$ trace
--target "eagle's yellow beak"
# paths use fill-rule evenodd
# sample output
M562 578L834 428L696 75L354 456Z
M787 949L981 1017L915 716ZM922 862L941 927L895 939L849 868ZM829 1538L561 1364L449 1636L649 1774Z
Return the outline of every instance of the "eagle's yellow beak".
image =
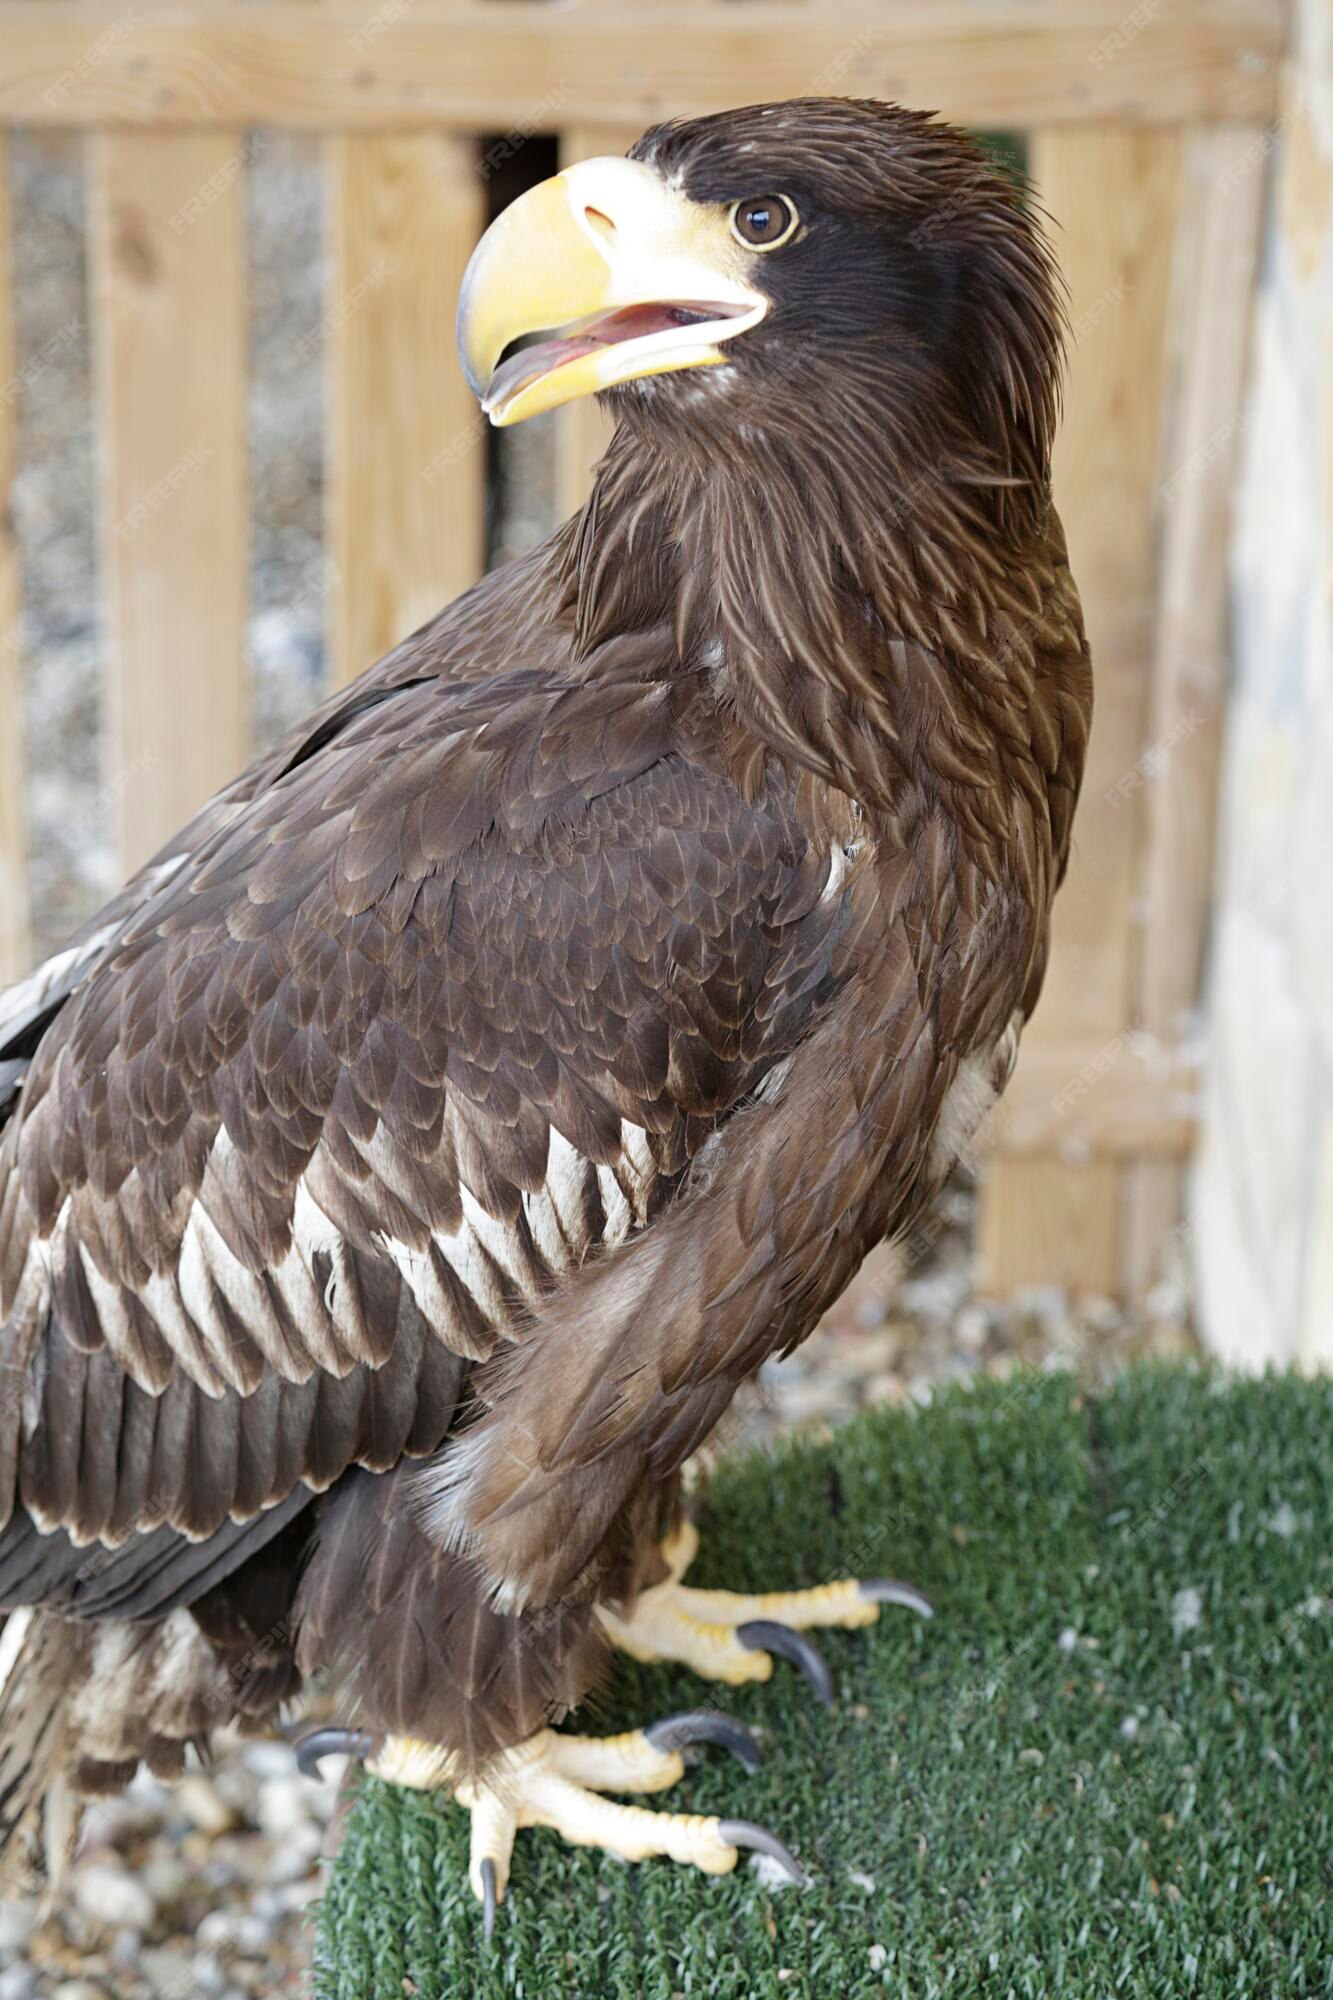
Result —
M749 282L747 250L731 235L726 209L696 203L669 187L653 169L637 161L607 157L581 162L529 191L502 213L479 242L464 276L458 315L458 346L468 381L495 425L508 425L579 397L640 377L720 363L721 344L760 321L770 302ZM501 359L513 341L548 328L561 330L553 337Z

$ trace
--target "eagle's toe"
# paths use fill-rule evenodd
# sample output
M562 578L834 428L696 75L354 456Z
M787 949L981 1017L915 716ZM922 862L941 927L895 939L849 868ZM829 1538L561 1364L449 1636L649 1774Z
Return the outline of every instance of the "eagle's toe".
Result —
M881 1604L897 1604L930 1619L934 1609L921 1591L897 1580L846 1578L812 1588L752 1594L690 1587L681 1580L698 1547L698 1533L691 1525L676 1528L660 1551L668 1572L666 1579L643 1590L626 1616L602 1606L600 1619L614 1646L643 1663L675 1661L708 1678L733 1685L769 1679L775 1655L797 1666L823 1707L834 1706L834 1680L822 1653L804 1634L811 1629L852 1629L876 1623Z
M758 1745L745 1726L717 1711L687 1711L610 1738L586 1737L543 1729L494 1760L479 1774L465 1774L450 1752L414 1739L390 1736L372 1746L362 1732L321 1729L305 1740L306 1769L334 1750L367 1756L367 1769L386 1781L417 1789L445 1789L470 1815L469 1884L482 1909L485 1936L492 1936L498 1907L506 1899L515 1837L524 1826L547 1825L572 1845L598 1847L628 1862L660 1855L712 1874L730 1873L746 1848L767 1855L794 1880L804 1880L798 1863L774 1833L747 1820L654 1811L601 1796L605 1793L648 1794L670 1788L684 1775L684 1749L704 1742L727 1749L752 1773L762 1761Z

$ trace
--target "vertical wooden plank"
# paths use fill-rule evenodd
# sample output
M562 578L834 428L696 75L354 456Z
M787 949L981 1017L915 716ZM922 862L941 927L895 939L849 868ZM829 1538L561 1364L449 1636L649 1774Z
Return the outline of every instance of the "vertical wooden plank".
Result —
M1144 1029L1165 1042L1187 1036L1200 985L1213 880L1217 784L1229 668L1228 630L1230 497L1243 420L1247 340L1262 224L1265 181L1261 132L1250 126L1223 125L1195 130L1186 141L1169 321L1169 358L1173 378L1160 486L1161 566L1148 739L1155 764L1144 787L1143 948L1137 1011ZM1167 1161L1133 1165L1126 1184L1126 1264L1129 1289L1143 1290L1157 1274L1162 1241L1179 1220L1182 1171Z
M29 953L24 796L22 657L20 643L20 590L11 505L15 464L18 391L12 305L12 220L9 193L9 135L0 128L0 987L17 978L26 970Z
M108 619L106 783L114 805L121 863L127 870L139 864L243 764L247 743L245 619L247 600L244 182L247 148L239 132L156 133L97 133L90 139L89 239L93 292L95 403L101 461L100 546Z
M1070 289L1074 335L1066 409L1055 459L1054 483L1082 596L1096 674L1096 714L1069 878L1056 906L1053 961L1039 1010L1024 1039L1029 1052L1060 1041L1115 1052L1132 1021L1139 950L1135 914L1140 862L1140 794L1132 781L1146 747L1154 617L1155 491L1158 484L1171 240L1178 196L1180 141L1175 131L1093 123L1035 132L1030 162L1039 197L1058 225L1057 248ZM1123 1283L1122 1169L1107 1160L1004 1160L1001 1141L984 1189L979 1241L981 1283L995 1293L1038 1280L1103 1292Z
M350 680L480 576L484 559L485 423L456 363L454 327L460 279L485 220L485 190L472 143L440 133L337 135L328 141L332 259L328 312L328 544L334 572L333 666L337 681Z
M557 417L556 492L558 518L563 519L581 507L591 488L593 471L611 438L612 424L595 400L587 397L563 408ZM629 127L576 124L564 129L560 136L560 157L562 167L590 157L624 154L640 135L638 127Z

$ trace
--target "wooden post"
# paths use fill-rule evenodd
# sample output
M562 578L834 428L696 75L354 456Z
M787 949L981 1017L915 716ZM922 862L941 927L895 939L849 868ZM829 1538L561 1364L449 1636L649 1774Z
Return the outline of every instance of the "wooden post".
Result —
M1039 1064L1043 1049L1061 1043L1086 1050L1091 1073L1137 1062L1132 1037L1140 945L1135 905L1140 884L1141 772L1149 720L1155 573L1155 496L1158 483L1170 253L1178 197L1180 142L1176 132L1094 124L1043 129L1032 136L1031 165L1040 200L1056 221L1056 246L1071 292L1070 382L1055 464L1055 488L1084 605L1096 677L1095 720L1068 881L1056 906L1053 960L1038 1011L1026 1032L1020 1064ZM1005 1159L1002 1118L984 1191L979 1239L980 1283L997 1294L1034 1281L1100 1292L1119 1291L1124 1280L1122 1166L1069 1145L1047 1158ZM1080 1083L1077 1071L1056 1094Z
M20 592L11 503L14 473L18 393L12 307L12 223L9 198L9 136L0 129L0 987L19 977L26 969L29 955L26 865L22 663L20 639Z
M93 279L96 405L101 451L100 538L103 578L109 601L105 777L124 869L136 867L243 765L248 741L245 272L242 200L248 145L236 130L186 134L105 132L90 140L90 256Z
M593 471L611 438L612 424L595 400L587 397L563 408L557 418L556 493L558 517L563 520L581 506L591 488ZM562 167L593 156L623 155L640 135L640 127L577 124L562 130L560 137L560 158Z
M1161 555L1148 738L1159 762L1144 792L1143 939L1137 1010L1142 1027L1163 1044L1188 1038L1201 981L1213 882L1217 784L1229 670L1229 582L1230 500L1243 420L1246 354L1266 186L1261 128L1220 124L1190 133L1184 153L1181 208L1168 327L1168 360L1173 382L1159 493ZM1182 1176L1177 1162L1139 1161L1126 1180L1126 1283L1141 1292L1158 1275L1162 1238L1179 1220Z
M484 561L485 422L462 376L455 350L454 325L459 287L468 257L485 223L484 189L472 143L435 132L336 137L328 142L332 259L328 313L328 528L335 605L332 646L335 680L350 680L479 577Z

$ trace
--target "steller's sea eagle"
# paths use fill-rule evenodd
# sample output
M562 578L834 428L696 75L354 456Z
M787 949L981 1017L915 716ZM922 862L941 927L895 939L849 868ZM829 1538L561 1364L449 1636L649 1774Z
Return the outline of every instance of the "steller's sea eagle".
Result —
M554 1732L617 1646L728 1681L766 1677L777 1651L824 1679L804 1626L870 1622L885 1599L929 1609L906 1585L849 1581L769 1599L690 1591L679 1470L762 1361L801 1342L873 1245L918 1217L1007 1076L1040 987L1090 724L1089 653L1048 481L1063 322L1054 263L1023 194L958 130L884 103L812 98L657 127L622 158L585 161L516 200L480 242L463 284L458 335L466 374L498 425L596 391L619 420L586 506L539 547L469 590L223 792L63 951L0 1001L0 1658L0 1834L13 1852L69 1827L72 1797L118 1789L142 1762L164 1774L226 1721L268 1729L315 1669L339 1676L348 1727L307 1740L306 1758L353 1743L386 1778L451 1790L472 1812L472 1887L494 1916L517 1827L539 1821L632 1858L660 1852L723 1873L744 1844L786 1850L748 1822L640 1811L598 1794L660 1791L681 1775L681 1745L706 1734L752 1756L746 1733L706 1712L605 1741Z

